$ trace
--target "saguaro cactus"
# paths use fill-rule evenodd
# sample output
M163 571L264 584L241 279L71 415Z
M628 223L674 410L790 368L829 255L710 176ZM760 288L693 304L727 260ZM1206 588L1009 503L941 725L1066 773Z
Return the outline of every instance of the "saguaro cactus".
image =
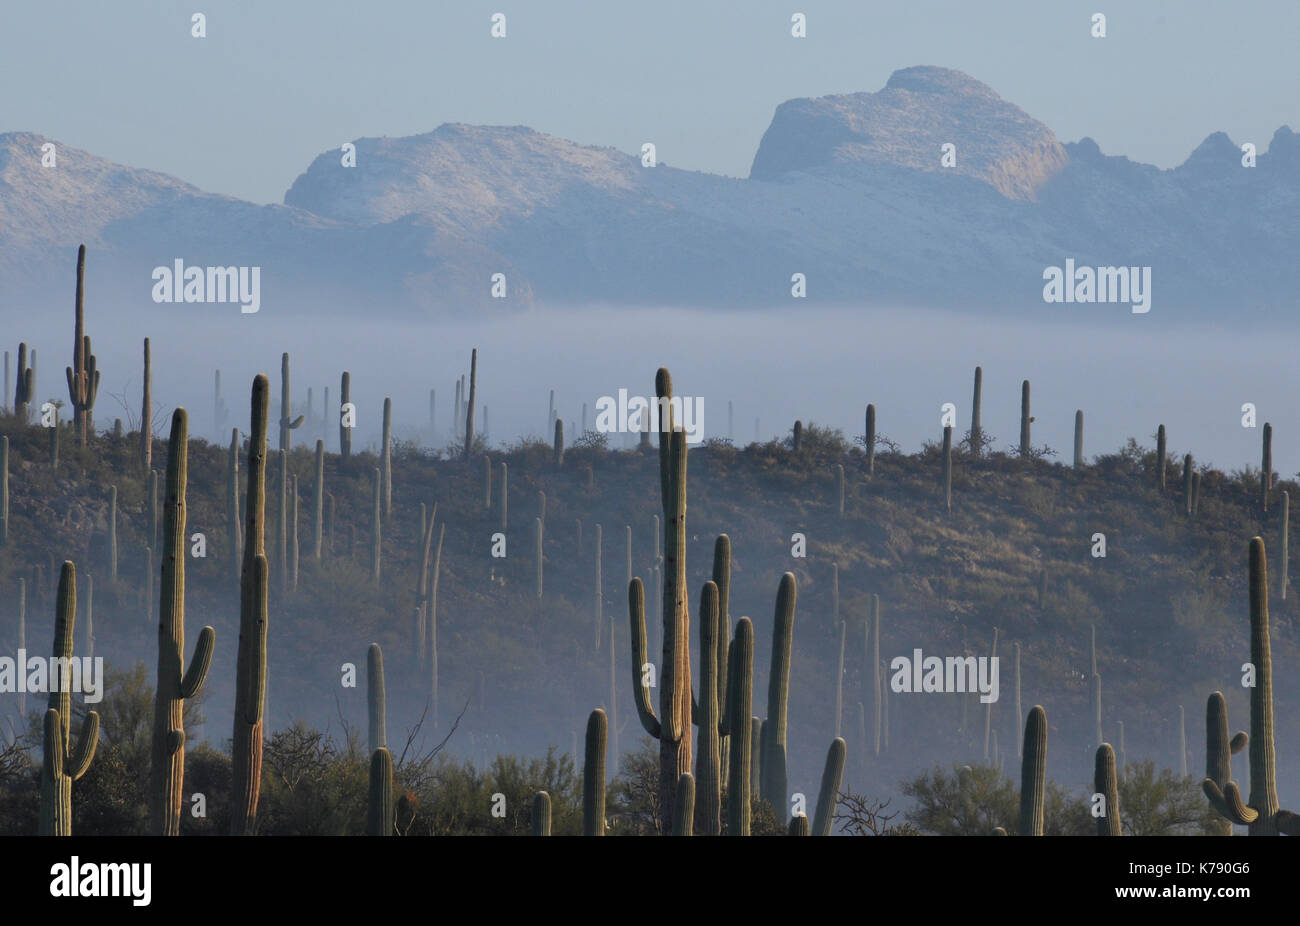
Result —
M228 452L227 467L227 527L231 552L231 565L233 576L238 581L242 568L242 556L243 536L240 521L240 510L238 494L239 488L239 451L238 428L233 428Z
M722 823L721 810L721 760L719 703L717 681L717 641L721 634L719 622L719 588L712 580L703 585L700 602L700 655L701 667L696 765L695 778L698 782L699 800L697 809L699 828L704 835L720 835Z
M981 454L983 445L983 434L981 426L982 368L978 365L975 369L974 378L970 440L970 447L973 456L978 458Z
M368 743L371 753L386 746L386 699L383 660L379 643L370 643L367 653L367 696L368 718Z
M93 758L98 740L99 716L94 710L88 713L82 725L75 748L70 748L71 704L69 663L72 659L76 614L76 577L73 563L65 560L61 571L58 590L54 640L54 657L61 660L62 676L51 688L43 730L43 766L41 779L39 835L71 836L71 784L85 774Z
M837 736L833 741L828 751L820 787L815 816L811 830L811 835L822 836L830 836L846 759L846 744L843 738Z
M350 396L350 372L344 371L341 376L340 397L340 414L339 435L341 463L345 469L348 465L351 457L351 433L352 429L348 407L351 403Z
M385 396L382 417L381 460L383 507L383 516L385 520L391 516L392 504L391 444L391 433L392 405L391 398Z
M1164 424L1160 424L1157 433L1156 467L1157 473L1157 482L1159 489L1163 492L1166 487L1166 469L1167 441L1166 428Z
M797 453L801 452L803 426L801 420L796 420L793 427L792 446L794 452Z
M671 830L671 834L675 836L693 836L693 823L695 807L695 784L694 777L689 773L683 773L678 781L674 814Z
M1037 705L1031 709L1026 724L1024 736L1020 806L1019 834L1023 836L1044 836L1044 809L1046 770L1047 728L1045 710Z
M602 570L603 560L602 525L597 523L595 537L595 561L593 595L593 610L595 633L595 650L600 651L603 621L603 579Z
M117 520L117 485L111 485L109 494L107 538L109 571L111 580L116 582L118 574Z
M439 678L437 622L437 609L441 556L446 524L439 525L439 536L435 554L431 582L429 588L429 598L426 610L427 636L429 651L428 661L430 672L430 697L432 704L433 725L436 730L439 726Z
M1251 638L1251 662L1255 675L1250 694L1251 710L1251 728L1249 737L1251 789L1249 803L1243 803L1236 782L1229 781L1221 787L1209 776L1203 782L1203 789L1215 809L1233 823L1248 826L1251 836L1300 835L1300 815L1279 808L1276 786L1276 762L1274 736L1266 555L1263 538L1256 537L1251 540L1249 550L1249 579Z
M286 351L282 354L281 365L281 411L279 419L279 449L285 451L291 450L291 435L292 431L300 428L304 421L303 414L292 419L289 355Z
M151 828L154 835L179 836L184 773L185 733L183 722L183 702L198 696L210 666L216 635L211 625L201 630L188 671L184 667L184 610L185 582L188 458L187 412L177 407L172 416L165 489L157 676L151 757Z
M605 836L605 767L607 720L605 712L599 708L592 711L589 717L586 733L583 775L583 836Z
M483 460L484 464L483 469L484 481L483 479L484 491L484 511L490 511L492 502L492 461L490 455L484 453Z
M8 544L9 517L9 441L8 436L0 436L0 548Z
M14 401L14 413L20 423L27 423L29 414L29 405L33 398L35 389L34 380L34 368L27 364L27 344L20 343L17 356L17 368Z
M91 351L89 338L84 331L84 283L86 250L84 244L79 246L76 271L76 281L73 366L66 368L67 381L71 403L74 409L74 425L81 446L85 446L91 412L94 406L100 377L95 357Z
M1189 518L1192 514L1193 502L1193 478L1194 474L1193 465L1193 456L1188 452L1184 457L1183 472L1184 512Z
M1272 431L1271 424L1266 422L1263 427L1262 444L1261 479L1261 507L1264 512L1268 511L1269 495L1272 485L1273 466L1272 461Z
M394 832L395 808L393 798L393 767L391 755L387 748L379 747L372 752L369 779L369 794L367 820L367 836L391 836Z
M951 514L952 480L952 425L944 426L943 437L942 462L942 483L944 496L945 512Z
M476 391L477 359L477 349L472 349L471 367L465 424L465 455L467 459L473 453L474 431L474 414Z
M373 472L373 495L370 562L372 582L378 584L381 579L382 534L381 515L381 475L380 470L376 468Z
M866 406L864 442L867 459L867 468L868 474L874 474L874 469L876 438L876 409L873 403Z
M556 418L554 427L553 450L553 458L554 464L558 467L563 465L564 459L564 425L562 419Z
M1022 382L1021 397L1021 408L1019 446L1019 453L1022 457L1030 455L1031 447L1031 423L1033 419L1030 413L1030 384L1027 379Z
M729 756L727 821L728 835L750 835L752 771L752 738L755 718L751 718L753 671L753 628L749 618L742 617L737 623L734 639L729 649L726 708L724 712Z
M1249 740L1248 734L1243 731L1229 738L1229 726L1226 702L1221 692L1215 691L1207 698L1206 715L1206 733L1207 741L1206 764L1206 782L1212 783L1218 793L1223 793L1232 780L1231 769L1231 756L1240 752L1245 748ZM1232 819L1217 814L1212 818L1209 835L1232 836Z
M656 395L662 408L669 408L669 421L660 431L660 477L662 506L666 524L663 563L663 659L660 672L660 716L655 717L645 685L645 641L644 592L636 579L629 588L629 610L633 656L633 675L639 719L648 734L660 742L659 804L661 825L669 829L676 801L675 790L682 773L691 771L692 746L689 734L691 723L691 669L689 649L690 620L687 599L685 562L686 542L686 484L687 448L684 431L675 428L671 416L672 379L666 368L660 368L656 377Z
M780 823L785 824L788 819L788 805L786 759L788 695L795 608L797 593L794 573L788 572L783 575L778 591L775 612L769 681L766 725L761 744L762 751L761 796L771 804Z
M156 470L151 469L148 474L146 493L148 524L147 542L151 547L157 542L159 535L160 518L158 503L158 478Z
M312 515L313 543L312 551L313 559L319 562L322 557L322 553L324 530L324 460L325 456L323 440L318 439L316 443L313 488Z
M1285 491L1282 494L1282 510L1280 524L1280 566L1279 589L1280 598L1285 600L1286 596L1288 580L1289 552L1289 492ZM0 539L0 544L4 543Z
M1096 749L1094 779L1095 795L1101 795L1104 800L1104 814L1096 817L1097 835L1102 836L1122 836L1115 752L1109 744L1103 743Z
M533 836L551 836L551 799L549 793L545 790L536 792L532 806L531 823Z
M501 461L498 470L498 502L500 521L499 531L506 534L508 528L508 467L506 461Z
M881 610L879 595L873 593L870 630L868 634L872 642L869 658L872 669L872 695L874 714L873 755L878 757L881 753L883 701L884 693L880 669Z
M232 835L252 835L256 829L262 758L264 705L266 684L269 574L264 546L265 536L264 523L269 383L266 375L258 374L252 387L244 557L241 579L240 621L232 750Z
M148 338L144 338L143 345L143 364L142 407L140 429L139 463L142 470L147 472L151 469L152 447L152 413L151 390L151 364L150 343Z
M1084 414L1082 410L1076 410L1074 433L1074 445L1073 464L1076 469L1084 466L1083 445Z

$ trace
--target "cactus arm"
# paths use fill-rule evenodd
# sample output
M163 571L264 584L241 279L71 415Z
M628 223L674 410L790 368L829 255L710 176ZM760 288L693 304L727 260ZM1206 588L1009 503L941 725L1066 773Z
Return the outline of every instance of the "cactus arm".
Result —
M304 422L306 416L300 415L291 421L286 421L286 427L290 429L299 429Z
M822 836L830 836L846 759L846 742L842 737L836 737L829 748L824 769L815 815L811 830L813 835Z
M80 779L88 769L93 759L97 747L99 731L99 716L97 712L91 711L87 715L82 725L78 739L75 747L69 756L65 768L66 774L74 781Z
M655 713L651 702L649 688L643 684L642 668L647 662L647 650L644 599L644 588L640 577L633 579L629 586L629 600L630 636L632 648L632 666L634 686L635 703L639 719L646 732L653 738L658 739L661 734L661 725Z
M210 626L205 626L200 632L191 662L181 682L180 695L182 699L193 699L202 688L211 663L215 642L215 630Z
M1233 755L1241 752L1248 745L1249 737L1247 733L1243 731L1239 731L1232 739L1230 743L1230 750Z
M1207 778L1202 781L1202 790L1214 808L1228 820L1239 825L1249 825L1258 818L1258 812L1243 803L1239 789L1234 782L1228 782L1221 791L1213 779Z

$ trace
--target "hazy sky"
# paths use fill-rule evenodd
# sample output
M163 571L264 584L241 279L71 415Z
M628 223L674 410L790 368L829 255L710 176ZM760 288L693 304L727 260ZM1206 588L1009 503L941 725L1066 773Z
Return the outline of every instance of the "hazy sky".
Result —
M1264 147L1279 124L1300 127L1300 89L1293 55L1300 40L1300 4L1290 0L981 0L782 0L658 0L648 3L559 0L364 0L194 0L184 5L168 0L6 0L0 8L0 131L33 131L128 165L163 170L210 190L262 202L280 202L287 187L319 152L360 136L421 134L446 121L526 125L551 134L631 152L654 140L662 163L743 177L777 104L792 97L879 89L895 69L927 63L964 70L1051 127L1063 142L1093 136L1105 151L1171 168L1214 130ZM790 17L795 10L808 15L808 38L790 38ZM191 38L190 16L198 10L207 16L207 38ZM489 37L492 13L507 14L507 38ZM1090 37L1090 16L1107 14L1107 38Z

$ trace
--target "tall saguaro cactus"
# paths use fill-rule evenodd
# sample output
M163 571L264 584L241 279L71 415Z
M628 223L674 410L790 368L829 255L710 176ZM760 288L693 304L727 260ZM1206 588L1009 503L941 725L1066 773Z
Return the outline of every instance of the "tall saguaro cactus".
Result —
M264 529L269 380L260 373L254 380L252 389L244 557L241 579L240 621L232 750L232 835L252 835L256 830L262 759L264 707L266 685L269 578Z
M35 388L34 379L34 367L27 364L27 346L25 342L20 342L17 357L17 367L14 400L14 413L19 422L25 424L28 420L29 411L28 407L34 397ZM33 350L33 361L35 355Z
M1273 464L1272 459L1272 429L1271 424L1266 422L1263 427L1262 444L1261 479L1261 507L1264 512L1268 512L1269 494L1272 487Z
M811 827L811 835L820 836L830 836L846 759L846 744L844 739L838 736L832 741L825 763L814 820Z
M95 403L100 377L95 357L91 351L89 338L84 331L84 283L86 250L84 244L79 246L76 271L76 283L73 366L66 368L67 381L71 403L74 409L74 425L81 447L86 444L90 415Z
M1157 431L1156 470L1158 488L1163 492L1166 486L1167 431L1164 424L1160 424Z
M1073 464L1076 469L1084 467L1083 444L1084 414L1081 409L1076 411L1074 430L1074 445Z
M382 416L381 457L382 488L383 504L383 516L386 520L391 516L392 506L391 436L392 402L390 397L385 397Z
M1254 684L1250 691L1251 725L1249 740L1249 758L1251 785L1249 802L1243 803L1236 782L1228 781L1222 787L1208 776L1203 782L1203 790L1216 810L1233 823L1248 826L1251 836L1300 835L1300 815L1280 809L1276 787L1276 762L1274 734L1266 555L1263 538L1256 537L1251 540L1249 550L1249 582L1251 637L1251 665L1254 671Z
M0 548L8 545L9 519L9 440L8 436L0 436Z
M1101 795L1104 800L1104 813L1096 817L1097 835L1102 836L1122 836L1115 752L1109 744L1103 743L1097 749L1095 759L1094 781L1095 795Z
M1042 836L1044 832L1044 810L1046 771L1047 727L1044 708L1037 705L1031 709L1025 725L1021 784L1019 834L1023 836Z
M369 775L368 809L367 816L367 836L392 836L394 831L395 809L393 798L393 765L391 755L387 748L379 747L372 752Z
M477 366L477 348L472 349L471 366L465 423L465 446L464 453L467 459L472 453L474 438L474 415L476 392Z
M720 725L717 680L717 657L718 639L721 634L719 622L719 588L712 580L703 585L700 602L700 657L701 667L696 765L695 778L698 794L696 809L699 830L705 835L720 835L722 822L721 813Z
M753 629L750 619L743 617L737 622L734 639L729 648L726 704L723 715L726 726L723 732L727 734L729 763L728 778L727 831L729 835L750 835L753 737L752 698L753 676Z
M869 475L874 475L876 436L876 407L872 404L868 404L866 409L865 420L864 447L867 458L867 470Z
M377 584L381 581L382 534L381 507L381 486L382 480L380 470L376 468L373 472L373 494L370 566L372 581Z
M946 425L943 431L942 458L942 481L945 509L946 513L951 514L952 486L952 425Z
M69 663L72 659L76 614L76 577L73 563L65 560L61 571L58 590L54 639L54 655L63 673L57 684L52 684L43 730L43 766L41 779L39 829L40 835L71 836L71 784L84 775L93 759L98 739L99 715L93 711L88 713L82 725L75 748L70 748L71 704Z
M152 451L152 412L151 389L151 362L150 343L148 338L144 338L143 345L143 366L142 407L140 427L140 437L139 464L142 471L147 472L151 469Z
M324 512L325 502L324 479L324 465L325 453L323 440L318 439L316 443L313 488L312 517L313 543L313 559L318 562L321 560L324 534Z
M292 410L290 382L290 364L289 355L286 351L282 354L281 365L281 411L279 419L279 449L287 452L291 447L291 435L292 431L300 428L304 421L303 415L292 418Z
M352 427L349 407L351 403L350 394L350 372L345 371L341 374L340 397L339 436L341 463L344 468L348 466L351 456L351 437Z
M1022 457L1030 455L1031 445L1031 423L1033 419L1030 413L1030 383L1027 379L1022 382L1021 399L1020 433L1019 438L1019 452Z
M762 797L771 804L780 823L785 824L788 820L788 806L786 758L788 698L794 620L797 591L794 573L788 572L783 575L778 591L775 611L771 660L768 679L768 698L767 713L761 745L761 777Z
M976 366L974 376L970 438L970 447L973 456L977 458L981 455L983 444L983 434L981 426L982 372L982 367Z
M1213 783L1216 793L1223 793L1232 780L1231 769L1231 756L1240 752L1245 748L1250 738L1243 730L1230 738L1226 701L1220 691L1214 691L1207 700L1206 713L1206 734L1207 740L1206 763L1206 782ZM1217 813L1212 819L1208 835L1229 836L1233 835L1231 819ZM1208 785L1202 785L1208 792Z
M172 419L165 488L157 678L151 757L151 831L156 835L179 835L183 789L185 749L183 702L199 695L210 666L216 635L211 625L202 628L188 671L184 666L184 617L188 459L187 413L183 407L175 409Z
M639 718L647 733L660 742L659 806L661 825L668 831L676 804L676 788L682 774L691 771L692 757L691 731L691 706L690 619L687 598L685 561L686 543L686 490L687 448L684 431L675 428L671 416L672 381L667 368L660 368L656 377L656 393L661 409L667 409L668 421L660 430L660 485L665 524L663 558L663 659L660 672L660 710L658 718L650 706L646 681L644 592L638 579L629 586L629 611L633 657L633 679Z
M231 550L231 565L233 576L238 581L241 572L243 539L238 493L239 489L239 451L238 428L232 428L231 440L228 452L227 469L227 515L229 542Z
M607 720L605 712L598 708L590 713L586 732L583 777L583 836L605 836L605 764L607 729Z
M386 746L386 699L385 682L382 652L378 643L370 643L367 653L367 696L368 718L368 742L371 753Z

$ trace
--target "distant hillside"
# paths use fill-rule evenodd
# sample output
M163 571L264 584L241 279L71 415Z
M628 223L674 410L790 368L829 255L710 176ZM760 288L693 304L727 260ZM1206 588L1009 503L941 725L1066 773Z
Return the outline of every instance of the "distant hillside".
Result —
M1063 314L1080 308L1043 304L1043 270L1072 258L1078 266L1151 266L1153 311L1174 316L1282 317L1300 281L1291 256L1300 242L1300 143L1285 125L1269 140L1209 135L1182 165L1170 171L1103 154L1091 139L1063 144L1042 124L975 78L936 66L897 70L881 90L782 102L757 147L750 177L737 179L678 169L671 150L660 147L653 168L637 153L583 145L521 127L445 124L424 135L354 139L356 167L345 167L341 150L323 151L290 186L283 205L260 206L206 193L161 173L124 167L32 133L0 134L0 268L14 309L48 293L78 242L96 246L99 294L110 303L137 305L148 298L151 270L179 258L198 266L256 265L265 268L264 311L286 314L348 312L361 303L381 318L431 314L512 312L539 305L768 307L790 304L793 273L804 274L808 300L859 307L917 306ZM57 167L41 167L42 146L57 144ZM1243 140L1259 149L1255 167L1243 167ZM1110 304L1085 309L1113 317L1129 308ZM504 275L506 298L492 295L496 274Z
M1015 715L1013 646L1022 648L1022 710L1044 704L1049 720L1049 775L1072 788L1089 780L1094 742L1087 681L1090 627L1096 625L1098 671L1104 680L1104 730L1113 742L1123 721L1129 761L1149 757L1175 769L1178 706L1185 706L1191 773L1203 767L1204 698L1216 688L1226 693L1234 731L1248 722L1239 669L1250 654L1245 577L1247 540L1261 533L1269 544L1275 665L1297 658L1297 592L1282 593L1278 543L1280 498L1298 484L1278 481L1268 515L1260 515L1258 473L1201 472L1199 511L1186 516L1177 450L1165 462L1167 489L1157 489L1155 452L1137 447L1092 458L1080 470L1052 461L956 451L951 516L943 511L938 447L907 455L880 444L872 475L861 447L809 424L797 453L785 442L736 448L715 440L688 455L688 561L693 614L719 532L730 535L733 549L731 616L755 621L755 712L764 712L774 599L781 573L792 570L798 581L790 712L791 786L813 794L833 725L835 670L841 633L833 618L832 567L838 565L840 619L847 622L842 733L849 742L847 777L857 791L894 796L900 778L937 762L982 761L984 708L973 695L891 695L888 748L879 759L863 757L858 704L873 715L863 627L873 593L883 602L882 661L920 649L929 655L986 654L997 627L1002 689L991 720L1004 768L1014 769L1019 726ZM619 751L631 750L642 735L632 707L627 611L625 526L631 526L631 571L648 578L654 561L654 517L660 510L657 453L603 450L594 435L567 451L559 468L545 443L492 448L493 496L485 507L484 460L449 459L423 446L399 445L393 456L393 513L382 528L382 583L374 585L369 574L374 455L326 456L324 485L336 504L332 535L320 564L310 555L314 432L295 431L288 469L299 480L299 590L271 597L268 712L274 729L297 719L338 732L340 719L364 729L365 689L340 686L342 664L364 665L367 644L377 640L386 652L391 739L416 722L427 703L428 673L415 664L414 622L421 502L433 506L446 529L438 603L441 731L468 704L450 748L470 757L571 748L593 706L610 706L610 672L615 678ZM152 680L157 636L144 595L147 507L135 436L98 435L82 450L64 426L57 472L50 468L48 431L5 416L0 433L9 437L10 542L0 550L0 652L16 650L17 579L29 582L26 640L35 654L50 650L55 566L66 557L94 581L95 651L120 670L141 661ZM209 722L193 736L221 745L230 733L238 607L227 538L227 449L190 440L189 526L206 535L208 556L187 562L187 629L191 642L205 623L215 626L217 644L203 709ZM1300 773L1299 688L1291 674L1276 675L1279 775L1293 781ZM117 486L118 581L109 580L107 554L109 486ZM502 518L499 464L507 464L507 557L489 555ZM535 596L535 536L544 491L544 594ZM268 538L273 537L278 465L272 460L268 485ZM596 620L596 525L602 532L601 622ZM152 466L162 476L168 448L156 440ZM794 533L807 536L807 558L791 557ZM1106 534L1107 557L1092 557L1095 533ZM837 469L845 469L845 511L840 517ZM14 696L3 695L0 715L14 716ZM652 660L661 632L651 619Z

